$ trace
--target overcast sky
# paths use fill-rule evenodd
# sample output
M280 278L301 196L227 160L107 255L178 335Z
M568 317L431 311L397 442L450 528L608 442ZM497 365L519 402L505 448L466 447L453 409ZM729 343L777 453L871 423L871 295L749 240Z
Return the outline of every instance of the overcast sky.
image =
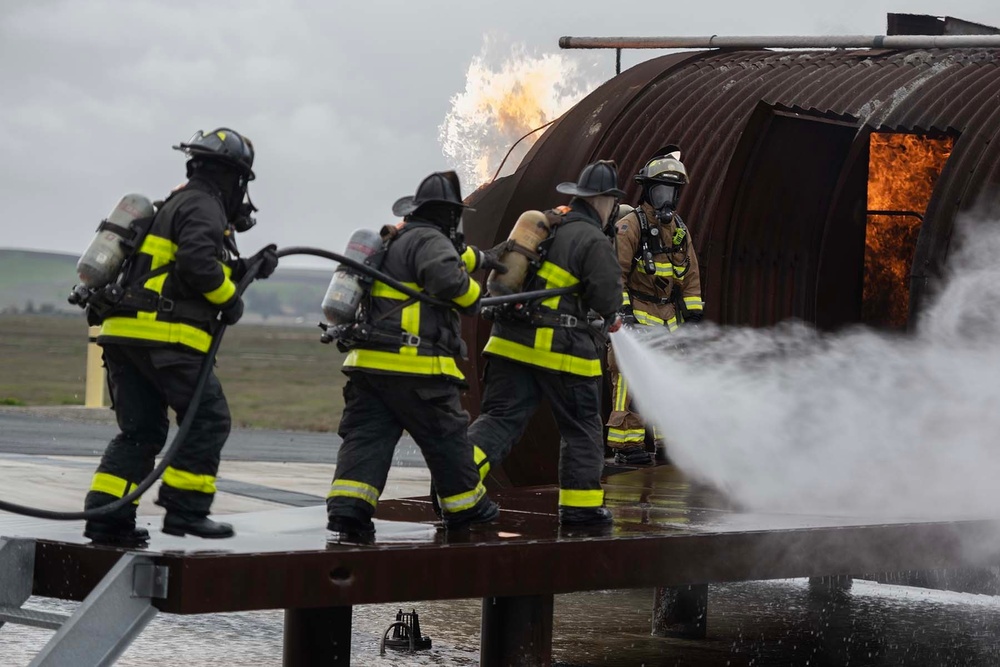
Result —
M996 0L910 1L858 0L818 3L808 0L617 2L591 0L515 2L219 0L2 0L0 14L0 246L81 253L99 223L123 193L137 191L159 199L183 179L184 157L169 148L197 130L228 126L249 136L258 148L251 193L260 210L257 227L240 239L245 253L266 243L314 245L340 251L352 229L391 222L390 203L410 193L426 173L455 166L443 153L439 133L456 95L463 93L470 63L485 51L488 65L522 48L537 56L558 52L559 36L754 34L884 34L887 11L949 15L1000 26L1000 4ZM614 74L614 52L572 52L561 55L576 60L587 77L598 83ZM653 51L631 51L623 55L624 67L658 55Z

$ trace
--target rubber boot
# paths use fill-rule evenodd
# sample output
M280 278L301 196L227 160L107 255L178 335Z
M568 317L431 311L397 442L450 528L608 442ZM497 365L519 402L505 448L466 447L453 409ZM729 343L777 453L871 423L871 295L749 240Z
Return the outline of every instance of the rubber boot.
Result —
M373 523L370 519L366 520L360 520L355 518L344 516L328 516L327 530L337 534L337 541L341 541L354 542L364 544L368 544L374 541L375 535L375 528Z
M164 518L162 531L167 534L179 536L191 535L207 539L221 539L234 537L235 532L231 524L213 521L206 516L200 516L168 511Z
M147 545L150 539L149 532L143 528L137 528L133 522L127 523L110 521L88 520L85 525L84 536L90 539L95 544L131 548L143 547Z
M457 515L446 515L444 521L444 525L447 530L459 530L475 524L481 524L491 522L498 518L500 510L498 505L489 498L484 496L477 505L470 511L458 513Z
M613 516L610 510L605 507L579 507L559 506L559 523L564 526L595 526L612 524Z
M649 452L648 453L642 445L631 445L616 450L614 462L619 465L636 465L641 466L653 464L653 459Z

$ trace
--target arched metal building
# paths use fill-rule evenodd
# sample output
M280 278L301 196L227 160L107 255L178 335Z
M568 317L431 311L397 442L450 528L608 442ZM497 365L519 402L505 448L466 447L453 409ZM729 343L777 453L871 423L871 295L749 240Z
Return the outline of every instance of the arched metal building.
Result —
M470 243L489 247L505 238L520 213L566 202L554 185L575 179L583 166L596 159L614 159L619 165L622 184L634 201L638 189L630 179L655 150L668 143L680 144L691 179L678 208L691 229L699 255L708 318L726 324L765 326L793 316L829 329L863 320L877 326L906 327L927 291L928 282L944 263L956 220L962 213L989 215L1000 202L1000 51L987 49L934 49L930 50L702 51L663 56L640 64L611 79L570 110L541 137L514 174L482 188L468 199L477 211L467 215L465 226ZM554 483L557 451L554 425L543 409L504 468L511 484ZM483 349L491 323L476 319L466 324L470 351ZM481 359L472 354L466 375L479 378ZM478 386L473 382L469 408L478 407ZM895 303L895 316L886 316L888 303Z

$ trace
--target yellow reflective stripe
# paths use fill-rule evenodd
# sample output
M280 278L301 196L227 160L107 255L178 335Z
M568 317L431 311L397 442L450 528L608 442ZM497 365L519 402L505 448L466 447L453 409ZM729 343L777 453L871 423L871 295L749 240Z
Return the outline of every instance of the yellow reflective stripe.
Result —
M575 507L599 507L603 505L604 499L604 493L603 489L589 490L582 490L560 489L558 503L560 506Z
M665 323L669 331L672 332L676 331L679 327L676 317L672 317Z
M127 338L157 342L181 344L201 352L207 352L211 344L212 339L209 333L190 325L177 322L165 322L155 320L156 313L139 312L137 318L117 317L110 318L104 321L99 335Z
M420 329L421 305L419 301L415 302L403 308L401 314L401 328L405 332L419 337ZM403 355L409 355L416 356L418 353L418 347L404 345L399 348L399 353Z
M486 493L485 487L480 482L475 489L459 494L447 497L439 497L439 501L442 509L447 513L456 513L473 508Z
M374 281L371 292L373 297L385 298L399 300L407 300L411 297L380 281ZM402 283L406 286L418 291L423 291L414 283Z
M168 276L168 273L164 273L149 279L144 283L144 287L158 294L162 294L163 286Z
M664 263L658 262L654 262L655 271L653 275L660 277L670 277L674 276L674 266L668 262ZM644 263L639 263L637 267L640 273L650 275Z
M479 256L477 252L470 246L467 246L465 250L461 253L461 258L468 272L471 273L478 268Z
M625 429L609 428L607 441L617 443L640 442L644 440L645 436L645 429Z
M363 500L376 508L380 493L377 488L373 486L360 481L343 479L335 479L332 483L327 498L338 497L347 497Z
M662 325L666 322L663 319L644 311L636 310L635 309L634 314L638 323L645 325Z
M437 356L416 356L404 355L394 352L364 349L355 349L348 354L343 364L343 368L365 368L393 372L422 375L444 375L464 380L464 376L458 368L453 358Z
M120 499L137 488L137 484L132 483L125 479L117 476L106 473L96 472L93 477L90 490L110 495ZM138 497L131 503L137 505L141 502Z
M153 258L152 264L152 268L158 268L174 260L175 259L178 246L169 239L151 234L148 234L145 238L139 252L149 255Z
M547 351L551 351L554 333L554 328L540 328L536 329L534 347L536 350Z
M545 261L541 266L538 271L537 275L547 281L547 287L568 287L579 283L579 279L568 271L549 261Z
M620 412L625 411L627 403L627 390L625 381L623 375L619 372L616 384L616 395L614 411Z
M457 305L464 308L472 305L479 298L481 291L480 285L474 280L470 279L469 287L465 293L452 299Z
M473 445L473 454L474 462L477 466L479 470L480 481L483 481L486 477L490 470L490 463L485 452L477 446Z
M703 310L704 304L700 297L695 296L691 297L684 297L684 302L686 307L690 310Z
M626 305L631 305L631 300L629 292L627 290L623 290L622 296L623 304L623 305L628 306Z
M181 490L198 492L208 494L216 493L215 476L210 475L198 474L180 470L169 465L164 472L162 478L163 484Z
M493 336L489 339L485 348L484 352L540 367L587 377L597 377L602 375L600 361L596 359L587 359L571 355L544 350L540 350L505 339Z
M204 293L204 297L210 302L216 305L220 305L230 301L236 292L236 286L234 282L225 276L223 283L216 289Z

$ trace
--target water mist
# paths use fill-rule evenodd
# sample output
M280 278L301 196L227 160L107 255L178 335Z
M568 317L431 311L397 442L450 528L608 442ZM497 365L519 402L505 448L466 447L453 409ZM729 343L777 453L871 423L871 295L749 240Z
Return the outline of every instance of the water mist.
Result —
M742 507L762 511L924 519L1000 518L1000 261L1000 223L965 222L941 290L923 314L913 335L888 334L861 327L833 334L823 334L802 323L785 323L769 329L712 326L688 327L674 336L662 329L641 328L612 335L615 354L643 415L666 433L670 458L689 476L717 487Z

